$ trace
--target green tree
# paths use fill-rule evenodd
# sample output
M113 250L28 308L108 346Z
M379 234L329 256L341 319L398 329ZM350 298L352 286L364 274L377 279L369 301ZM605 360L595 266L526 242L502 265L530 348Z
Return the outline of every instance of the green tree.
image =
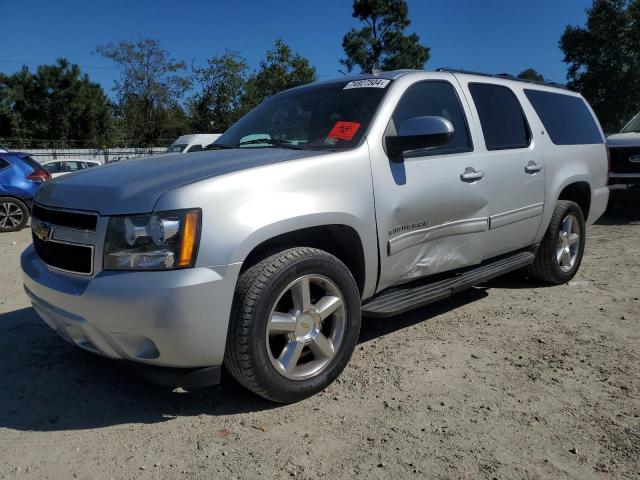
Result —
M544 76L532 68L529 68L524 70L517 75L517 78L525 80L529 80L537 82L544 82L545 80Z
M61 147L98 147L110 142L112 130L111 112L107 98L101 86L90 81L86 74L82 74L78 66L71 64L65 59L60 59L53 65L40 65L34 74L25 66L19 71L9 76L5 75L0 78L0 137L11 141L3 141L18 147L56 146Z
M608 132L617 131L636 113L640 110L640 0L594 0L592 7L587 10L587 22L585 26L567 26L561 38L560 46L565 55L564 60L568 65L568 87L581 92L592 105L604 128Z
M236 51L227 51L223 54L210 58L205 67L193 69L194 80L200 90L188 100L188 106L192 128L199 132L223 132L238 119L241 111L241 100L245 90L246 82L246 71L248 67L246 60Z
M182 108L182 99L191 82L186 74L186 63L173 58L166 50L162 49L158 40L146 38L135 42L124 41L117 44L111 43L97 47L97 52L116 63L121 73L121 79L115 82L114 91L116 96L115 111L118 120L120 143L136 146L153 146L164 140L171 139L185 132L188 124L186 116Z
M265 60L261 61L259 70L250 76L247 82L245 93L242 98L242 111L245 112L262 102L266 98L281 91L315 81L317 77L315 67L311 66L309 60L296 53L293 53L291 49L282 39L277 39L272 50L267 51Z
M420 44L419 36L415 34L405 35L404 31L410 24L408 8L406 0L353 0L353 17L357 18L365 24L363 28L359 30L353 29L344 36L342 46L347 57L340 62L351 72L355 66L359 66L362 72L371 72L377 68L384 70L409 69L423 69L430 56L430 49Z

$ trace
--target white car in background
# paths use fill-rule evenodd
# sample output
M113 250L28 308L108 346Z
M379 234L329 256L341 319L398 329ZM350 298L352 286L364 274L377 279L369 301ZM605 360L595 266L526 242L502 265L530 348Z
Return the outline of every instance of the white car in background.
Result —
M100 161L92 160L52 160L50 161L42 162L42 167L50 173L53 178L69 173L88 168L96 167L101 165Z
M181 136L176 140L167 148L166 153L190 153L204 150L208 145L212 144L215 140L221 136L221 134L190 134Z

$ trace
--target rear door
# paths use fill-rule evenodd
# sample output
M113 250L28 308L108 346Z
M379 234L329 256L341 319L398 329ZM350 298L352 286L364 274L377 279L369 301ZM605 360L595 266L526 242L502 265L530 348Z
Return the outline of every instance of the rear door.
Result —
M475 178L467 172L482 172L485 159L475 154L468 120L469 111L458 86L447 80L427 80L411 84L402 94L388 123L386 134L394 134L400 124L411 118L426 116L438 116L446 118L454 125L455 133L452 142L444 147L406 152L402 162L391 161L381 147L383 139L370 139L381 269L378 290L424 276L477 264L482 260L486 233L488 228L487 191L480 175Z
M541 223L544 208L545 176L542 146L537 144L534 138L531 125L523 109L522 92L505 85L474 79L462 83L472 102L472 108L482 131L478 148L479 155L483 160L485 178L489 199L488 211L489 219L489 228L484 258L489 258L526 247L533 244ZM539 125L534 126L539 132Z

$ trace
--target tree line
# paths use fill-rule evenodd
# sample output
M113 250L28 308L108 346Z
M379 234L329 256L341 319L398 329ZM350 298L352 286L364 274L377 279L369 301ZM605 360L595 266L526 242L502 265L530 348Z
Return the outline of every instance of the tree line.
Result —
M98 46L96 52L112 62L120 72L110 96L77 66L62 58L52 65L41 65L32 72L26 66L11 75L0 74L0 145L12 148L62 147L93 148L127 146L145 147L161 145L184 133L222 132L264 99L280 91L317 80L317 71L308 59L295 52L283 39L277 39L256 68L250 69L246 59L237 51L227 50L206 60L204 64L188 64L174 57L156 40L147 38L133 42L125 41ZM640 108L640 0L594 0L584 27L568 26L558 42L568 66L567 87L582 93L591 103L606 131L618 131ZM339 60L345 72L424 68L430 57L430 49L421 44L418 35L404 33L410 24L407 0L353 0L353 15L360 23L361 28L353 28L343 36L344 59ZM522 79L544 82L544 77L530 67L517 75Z

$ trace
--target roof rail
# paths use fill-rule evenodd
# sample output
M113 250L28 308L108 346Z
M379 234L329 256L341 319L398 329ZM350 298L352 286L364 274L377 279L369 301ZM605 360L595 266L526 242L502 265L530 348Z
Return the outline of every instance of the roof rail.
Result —
M458 73L475 75L487 77L505 79L527 83L549 86L563 89L567 89L567 86L555 82L539 81L527 79L523 79L506 73L494 74L471 71L464 70L464 69L443 68L439 68L435 70L439 72Z

